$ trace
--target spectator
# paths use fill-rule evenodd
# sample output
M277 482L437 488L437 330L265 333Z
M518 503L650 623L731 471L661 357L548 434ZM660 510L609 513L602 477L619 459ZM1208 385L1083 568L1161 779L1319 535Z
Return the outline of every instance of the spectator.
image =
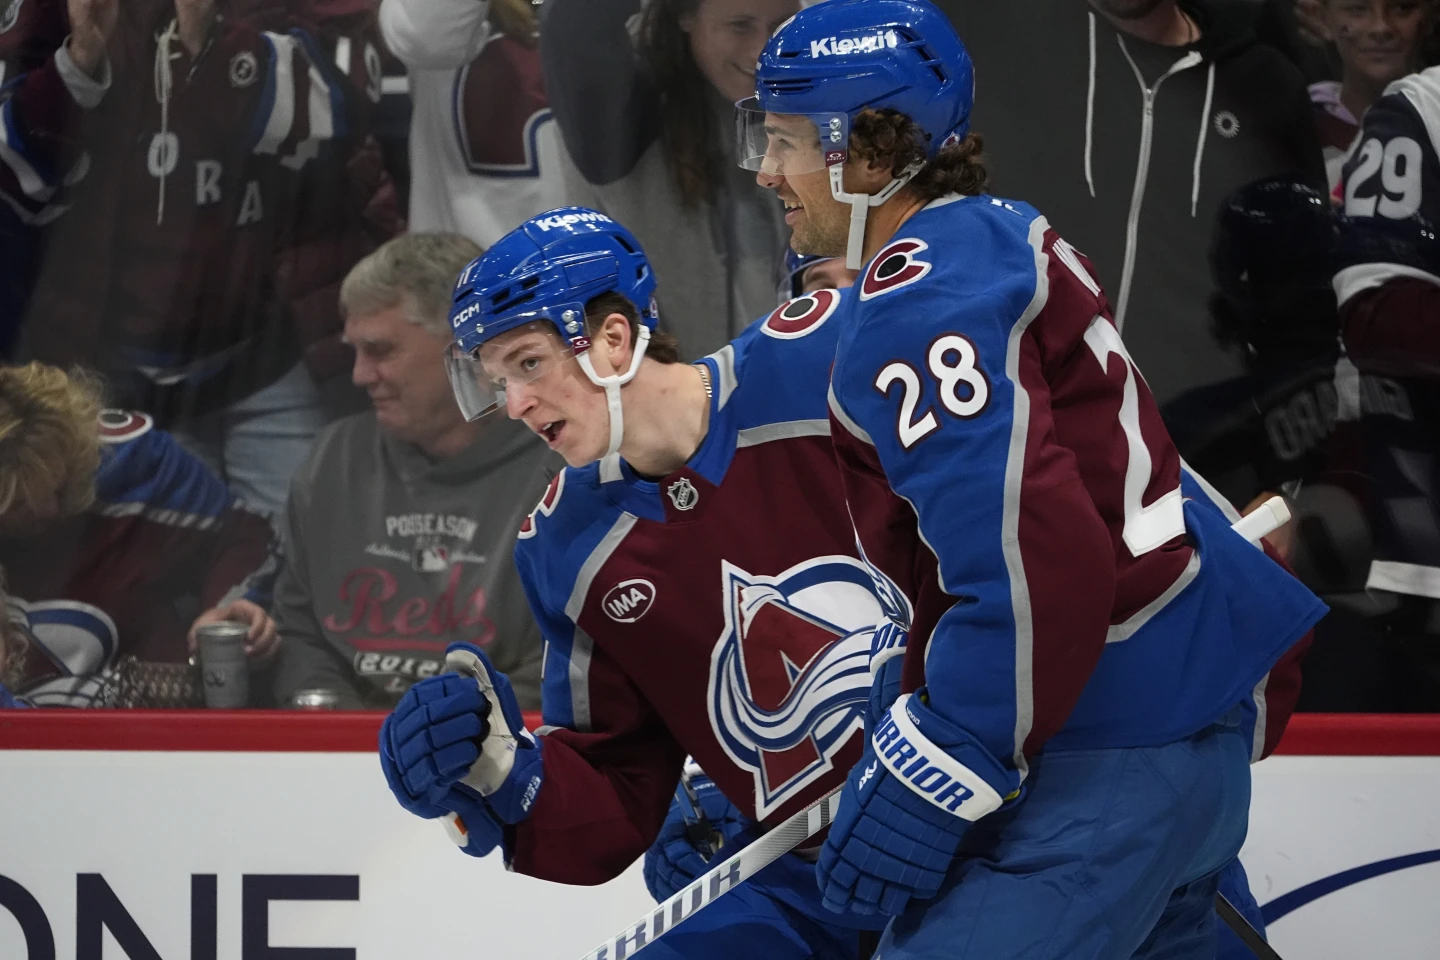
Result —
M568 202L602 210L629 226L650 254L662 283L661 327L678 337L683 352L693 357L719 349L773 304L788 238L781 205L736 164L733 129L733 103L754 95L753 66L768 36L801 6L798 0L564 0L549 0L544 11L541 48L546 85L573 168L568 169Z
M12 625L10 614L10 599L5 586L3 570L0 570L0 708L10 708L26 706L22 701L17 700L13 692L19 687L23 674L28 647L24 635Z
M111 83L111 68L105 50L117 20L117 0L15 0L0 10L0 127L0 235L0 357L10 358L21 315L39 266L42 249L40 230L65 210L67 181L79 178L85 169L79 144L81 114L98 106Z
M87 135L94 163L57 228L30 310L25 332L30 355L50 363L94 362L126 406L144 410L191 445L251 506L273 513L282 506L287 482L325 419L315 379L300 358L339 334L332 293L323 312L314 310L315 297L374 245L344 172L362 133L366 97L352 88L308 30L282 6L262 7L247 0L154 0L122 7L110 48L116 78Z
M276 692L283 706L301 689L331 690L344 707L392 707L412 682L441 671L445 646L458 639L484 645L498 668L509 673L523 705L537 708L542 644L510 556L515 534L558 464L523 424L498 417L467 423L454 401L442 356L452 337L447 317L456 276L481 251L471 240L453 234L410 234L394 239L356 265L342 286L340 298L347 340L356 348L353 381L369 393L374 409L328 426L292 485L284 535L286 567L277 586L275 611L284 642Z
M487 247L529 217L564 204L559 138L545 94L541 75L535 4L521 0L381 0L380 20L386 45L408 66L413 104L410 143L411 172L410 219L414 231L455 231Z
M12 620L23 620L34 641L22 691L37 703L70 703L84 692L84 683L127 654L148 662L185 663L192 647L187 638L200 623L229 618L249 623L251 661L261 663L273 652L276 633L265 609L274 566L269 523L241 506L218 479L144 415L99 409L99 390L90 378L33 362L25 366L0 367L0 563L10 574ZM205 610L193 622L180 609Z
M1431 0L1319 0L1318 11L1326 37L1333 43L1341 65L1341 80L1314 83L1309 88L1319 130L1330 188L1333 194L1339 184L1341 171L1357 136L1364 113L1381 96L1389 83L1420 68L1421 47L1434 17Z
M1360 146L1345 165L1342 182L1346 216L1341 221L1341 268L1334 278L1345 349L1361 375L1360 409L1369 485L1368 518L1375 546L1365 585L1368 595L1387 606L1378 638L1348 664L1348 709L1440 712L1440 465L1440 345L1434 320L1440 313L1440 243L1436 237L1440 198L1435 137L1440 135L1440 66L1394 81L1364 115Z
M1216 341L1207 308L1212 287L1207 255L1217 211L1237 187L1280 174L1323 191L1327 182L1303 77L1292 63L1250 33L1255 6L1208 0L1045 0L1038 3L969 3L956 6L952 15L972 55L980 82L995 95L979 99L972 125L985 133L995 193L1024 196L1047 214L1056 228L1090 257L1114 303L1115 323L1164 412L1165 405L1190 389L1243 375L1246 361L1240 352Z

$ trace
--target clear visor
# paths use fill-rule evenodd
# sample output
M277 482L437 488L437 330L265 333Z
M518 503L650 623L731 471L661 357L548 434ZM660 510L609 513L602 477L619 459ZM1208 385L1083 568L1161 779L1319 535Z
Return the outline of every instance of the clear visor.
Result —
M503 408L511 401L520 402L526 392L542 388L544 381L557 379L554 374L577 360L577 353L557 332L551 320L536 320L506 332L468 351L457 341L448 346L445 356L447 373L459 408L466 419L472 421Z
M805 115L768 113L759 107L756 99L752 98L736 104L736 129L740 167L773 176L784 176L811 173L844 161L848 144L848 117L844 114Z

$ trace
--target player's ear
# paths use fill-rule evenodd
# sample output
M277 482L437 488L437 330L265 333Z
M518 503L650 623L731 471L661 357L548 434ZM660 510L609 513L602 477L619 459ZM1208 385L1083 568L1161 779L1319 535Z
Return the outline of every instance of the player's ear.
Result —
M845 163L844 187L849 192L873 194L884 188L892 180L891 167L888 162L878 162L874 159L861 159L852 155Z
M597 345L602 346L613 368L619 372L628 368L633 347L629 320L622 314L613 311L602 320L596 339Z

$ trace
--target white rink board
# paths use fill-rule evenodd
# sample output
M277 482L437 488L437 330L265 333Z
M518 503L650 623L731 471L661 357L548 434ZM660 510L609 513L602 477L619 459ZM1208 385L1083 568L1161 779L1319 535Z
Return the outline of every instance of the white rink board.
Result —
M1358 757L1276 756L1255 766L1250 835L1241 853L1256 899L1262 906L1309 883L1388 859L1431 853L1438 859L1340 887L1278 919L1269 929L1270 940L1285 960L1434 960L1440 956L1440 757Z
M254 902L249 947L260 958L253 915L269 917L268 947L351 948L345 954L313 953L314 960L531 960L572 960L643 913L651 903L636 868L602 888L567 887L506 873L496 856L478 861L457 852L438 825L413 819L393 802L371 754L177 753L0 750L0 782L6 786L0 816L0 879L0 904L21 888L39 907L61 960L119 960L127 955L106 931L99 951L76 952L77 922L96 923L96 880L86 878L90 907L78 918L79 875L98 874L163 960L242 960L242 903L247 874L255 893L266 875L301 874L359 878L355 900ZM1440 850L1440 757L1279 757L1257 766L1251 835L1243 855L1261 905L1316 880L1390 858ZM1272 940L1286 960L1431 960L1440 955L1440 863L1428 863L1343 887L1289 914L1272 926ZM191 954L191 874L215 875L217 951ZM0 959L33 960L14 912L0 905Z

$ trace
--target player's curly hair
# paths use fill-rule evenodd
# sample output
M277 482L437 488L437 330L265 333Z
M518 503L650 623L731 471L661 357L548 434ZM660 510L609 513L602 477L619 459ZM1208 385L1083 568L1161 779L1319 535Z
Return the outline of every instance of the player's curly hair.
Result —
M37 520L73 516L92 504L95 496L95 479L100 463L100 441L97 418L102 405L102 392L98 377L79 369L69 371L36 362L21 366L0 366L0 527L26 526ZM50 509L51 497L58 512Z
M621 314L628 320L633 344L637 336L640 322L638 309L627 298L617 292L611 291L594 297L586 303L586 320L587 330L592 337L598 333L605 318L613 313ZM678 341L673 335L657 329L652 332L645 356L663 364L677 363L681 360Z
M637 53L648 67L660 97L660 134L663 149L683 205L690 209L716 201L716 186L722 175L721 162L733 152L721 139L721 128L713 108L716 97L692 55L688 36L681 25L682 19L693 14L704 0L653 0L644 7L638 33Z
M928 136L910 118L891 108L863 110L853 121L850 142L851 156L864 161L890 165L892 176L897 175L912 163L926 160ZM984 192L989 177L983 161L983 137L971 131L963 139L940 150L904 188L926 202L952 194L978 195Z

